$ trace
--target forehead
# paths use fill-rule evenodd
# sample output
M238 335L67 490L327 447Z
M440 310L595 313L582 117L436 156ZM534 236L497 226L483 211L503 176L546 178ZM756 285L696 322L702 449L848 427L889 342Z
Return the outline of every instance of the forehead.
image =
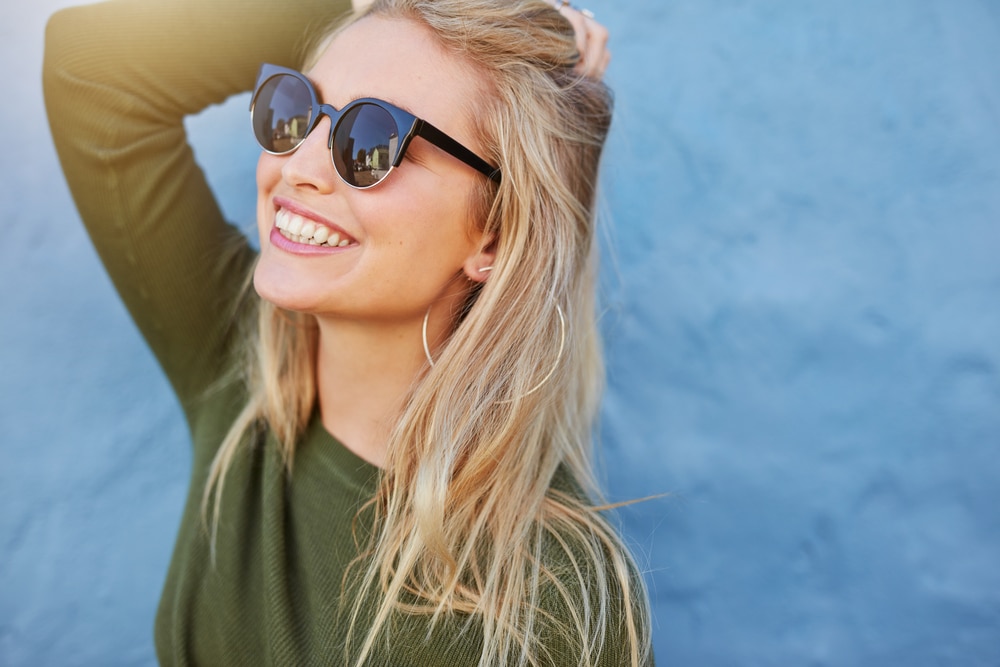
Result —
M471 120L477 96L481 94L481 81L475 70L459 57L446 51L427 28L413 21L394 18L368 17L353 24L337 36L326 48L308 74L323 101L339 109L352 100L364 97L376 97L392 103L429 122L459 140L472 141Z

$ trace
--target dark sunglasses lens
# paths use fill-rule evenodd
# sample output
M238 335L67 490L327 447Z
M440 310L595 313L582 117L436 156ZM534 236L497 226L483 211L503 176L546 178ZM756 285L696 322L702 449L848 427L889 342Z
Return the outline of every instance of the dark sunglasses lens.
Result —
M283 153L293 150L303 141L312 118L312 100L309 89L304 83L295 77L281 74L270 78L258 89L254 102L252 121L254 134L261 147L273 153Z
M387 110L369 103L362 103L348 110L341 119L334 134L333 159L337 170L346 182L356 187L369 187L379 182L388 172L396 156L399 140L398 131L394 120Z

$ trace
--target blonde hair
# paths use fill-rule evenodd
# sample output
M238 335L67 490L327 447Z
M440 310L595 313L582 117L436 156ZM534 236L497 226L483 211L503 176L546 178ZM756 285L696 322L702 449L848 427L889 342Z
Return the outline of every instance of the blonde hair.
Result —
M479 665L537 665L549 657L539 637L556 637L587 665L596 665L609 629L627 646L630 666L646 665L650 643L645 590L625 547L587 497L599 497L591 465L592 430L602 387L603 370L595 314L596 247L594 213L599 159L611 118L611 97L605 86L573 71L578 58L572 27L549 3L541 0L378 0L363 14L414 21L429 28L442 46L477 69L487 89L474 114L484 157L503 171L500 184L485 179L470 208L486 233L495 238L496 258L488 282L472 292L449 340L415 384L392 432L377 496L371 501L376 518L371 538L354 565L364 569L357 591L380 590L372 625L361 633L356 625L368 600L358 594L351 615L350 662L362 666L396 613L432 615L432 623L450 614L468 615L481 625L484 643ZM214 460L202 506L218 520L226 470L248 433L265 424L276 436L288 467L315 405L316 325L310 316L286 312L261 301L247 376L249 398ZM551 483L561 467L580 489L556 491ZM564 619L543 608L543 591L556 597ZM563 332L556 306L565 314L565 349L560 353Z

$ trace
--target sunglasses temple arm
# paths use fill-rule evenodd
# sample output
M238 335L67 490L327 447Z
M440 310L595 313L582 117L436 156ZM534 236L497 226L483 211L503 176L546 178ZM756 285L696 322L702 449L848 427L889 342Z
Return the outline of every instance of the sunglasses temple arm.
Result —
M429 123L418 119L418 127L415 133L420 136L495 181L500 183L501 177L500 170L491 166L485 161L470 150Z

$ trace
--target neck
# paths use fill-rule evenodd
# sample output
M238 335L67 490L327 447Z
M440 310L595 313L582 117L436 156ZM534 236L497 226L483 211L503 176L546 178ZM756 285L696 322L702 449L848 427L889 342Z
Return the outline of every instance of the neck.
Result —
M423 314L417 318L380 322L364 322L319 318L319 340L317 364L317 390L322 421L327 430L358 456L380 467L385 467L388 438L399 418L406 398L414 383L427 367L421 334ZM450 316L446 307L432 310L428 323L428 338L432 352L447 336L450 329Z

